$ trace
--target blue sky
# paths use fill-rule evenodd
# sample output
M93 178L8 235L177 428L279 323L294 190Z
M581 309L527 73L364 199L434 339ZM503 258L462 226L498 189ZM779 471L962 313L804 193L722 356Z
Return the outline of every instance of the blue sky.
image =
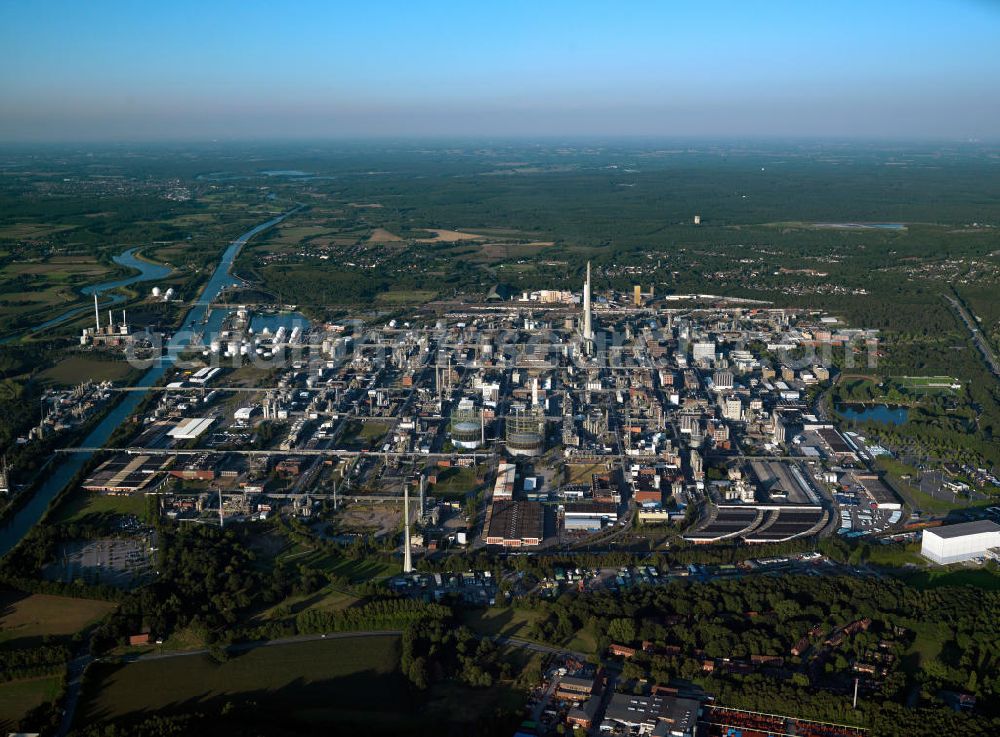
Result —
M1000 138L1000 4L997 0L788 2L782 0L619 2L484 2L285 2L249 2L4 0L0 5L0 140L167 139L413 135L778 136Z

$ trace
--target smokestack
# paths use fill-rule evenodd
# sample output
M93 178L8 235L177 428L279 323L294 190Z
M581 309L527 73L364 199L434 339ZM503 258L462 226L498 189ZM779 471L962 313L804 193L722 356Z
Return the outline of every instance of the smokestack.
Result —
M408 494L409 486L409 482L404 482L404 556L403 573L411 573L413 570L410 537L409 506L409 498Z
M98 299L96 291L94 294L95 324L96 322L96 332L100 333L100 325L98 303Z

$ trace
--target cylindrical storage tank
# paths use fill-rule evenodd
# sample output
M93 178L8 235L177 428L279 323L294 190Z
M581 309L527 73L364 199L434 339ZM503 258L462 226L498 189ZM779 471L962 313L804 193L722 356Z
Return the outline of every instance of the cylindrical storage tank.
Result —
M476 449L480 447L481 437L481 427L478 423L464 422L452 424L451 431L452 442L455 446L465 449Z
M506 446L508 453L514 456L537 456L541 454L544 448L543 418L527 415L515 416L507 417L506 424Z
M160 297L161 295L161 291L160 287L157 286L152 288L152 296L155 297Z

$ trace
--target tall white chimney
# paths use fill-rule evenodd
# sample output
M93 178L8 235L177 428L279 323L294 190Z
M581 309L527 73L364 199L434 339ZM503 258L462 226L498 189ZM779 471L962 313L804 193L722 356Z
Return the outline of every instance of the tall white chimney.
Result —
M409 482L404 482L404 554L403 573L411 573L413 570L410 534L409 507Z

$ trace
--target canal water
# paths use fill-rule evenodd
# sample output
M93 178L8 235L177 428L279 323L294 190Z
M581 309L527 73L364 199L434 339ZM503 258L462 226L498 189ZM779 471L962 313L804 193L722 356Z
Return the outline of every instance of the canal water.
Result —
M173 335L167 346L166 355L141 378L137 386L150 387L156 384L194 337L193 327L208 319L210 305L224 288L238 283L229 273L240 250L252 237L272 227L299 209L297 208L254 227L236 239L227 247L209 281L185 318L181 329ZM49 504L83 466L91 455L84 453L61 455L51 467L50 474L30 499L5 521L0 529L0 557L10 551L43 516ZM125 392L125 398L79 443L83 447L99 447L104 445L118 427L129 417L148 392Z

